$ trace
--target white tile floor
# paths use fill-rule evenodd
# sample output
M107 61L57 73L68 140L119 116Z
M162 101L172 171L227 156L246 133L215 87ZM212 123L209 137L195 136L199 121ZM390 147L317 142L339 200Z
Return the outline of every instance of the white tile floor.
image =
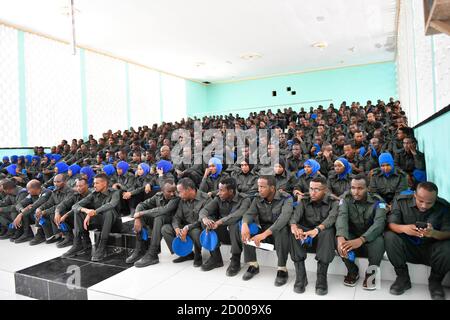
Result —
M225 260L225 266L208 272L203 272L198 268L194 268L191 261L179 264L171 263L175 256L171 256L164 244L163 252L160 256L160 263L146 268L130 268L89 288L88 293L88 299L195 299L234 300L247 299L251 300L266 299L270 300L283 299L349 299L364 300L368 299L411 300L429 299L428 287L423 284L413 284L413 288L400 297L389 294L389 287L393 281L382 281L380 290L369 292L362 289L362 279L353 289L343 285L343 276L334 274L328 276L329 291L328 295L322 297L315 295L315 284L316 276L314 272L308 272L308 285L304 294L297 294L293 292L293 286L295 275L294 270L289 269L289 282L280 288L273 285L276 273L276 269L270 266L261 266L260 273L249 281L243 281L241 277L245 270L245 265L236 277L226 277L225 272L229 262ZM0 299L28 299L30 298L15 294L14 279L14 272L30 266L59 256L68 249L58 249L53 245L44 244L34 247L24 244L17 245L3 239L0 243ZM446 288L447 298L450 298L450 290ZM205 260L209 254L204 254ZM185 288L190 288L188 293Z

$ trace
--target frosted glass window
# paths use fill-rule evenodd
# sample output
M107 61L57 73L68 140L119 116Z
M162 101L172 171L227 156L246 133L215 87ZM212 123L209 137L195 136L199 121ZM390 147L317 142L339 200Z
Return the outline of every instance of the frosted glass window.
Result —
M88 134L93 134L96 139L100 138L102 133L110 129L114 132L118 130L125 130L127 127L126 82L125 66L123 61L111 58L98 54L86 51L86 74L87 102Z
M140 126L147 125L150 127L155 123L160 123L160 92L159 73L145 68L130 64L129 67L129 79L130 101L131 127L132 126L136 129Z
M21 146L20 133L19 101L18 68L18 33L15 29L0 25L0 112L1 116L0 137L0 147L17 147Z
M28 142L29 146L39 145L48 146L59 144L62 139L82 138L81 113L81 102L79 64L79 56L73 56L68 45L27 33L25 37L25 58L27 121Z
M186 117L186 85L185 80L180 78L168 75L161 75L162 94L163 104L163 121L167 122L171 122L178 121Z

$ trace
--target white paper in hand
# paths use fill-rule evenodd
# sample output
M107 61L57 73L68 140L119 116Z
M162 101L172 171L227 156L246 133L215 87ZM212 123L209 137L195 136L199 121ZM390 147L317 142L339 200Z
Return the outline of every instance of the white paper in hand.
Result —
M270 251L273 251L274 249L274 245L269 243L260 242L260 246L259 247L257 246L256 245L254 241L247 241L246 244L249 245L254 246L254 247Z

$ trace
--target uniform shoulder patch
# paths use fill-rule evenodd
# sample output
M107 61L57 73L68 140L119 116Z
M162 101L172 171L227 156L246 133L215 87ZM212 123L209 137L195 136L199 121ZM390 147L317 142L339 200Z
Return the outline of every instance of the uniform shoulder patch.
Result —
M344 204L344 200L342 197L339 201L339 206L343 205Z
M386 209L386 204L385 203L381 203L381 201L378 205L378 208L382 209Z
M411 199L413 196L413 194L401 194L397 196L396 199L399 200Z

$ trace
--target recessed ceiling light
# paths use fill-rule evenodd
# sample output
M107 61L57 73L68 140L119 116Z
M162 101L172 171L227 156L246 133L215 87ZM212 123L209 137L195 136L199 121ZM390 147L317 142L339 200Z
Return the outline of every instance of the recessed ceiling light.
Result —
M321 16L317 16L316 19L318 22L321 22L325 20L325 17Z
M312 43L312 47L318 48L321 49L325 48L329 45L326 42L322 41L318 42L317 42L313 44Z
M244 60L251 61L249 60L254 60L258 59L262 57L262 55L258 53L246 53L241 55L240 54L240 58Z
M64 7L60 7L60 14L62 15L69 16L70 14L70 7L68 6L62 6ZM76 8L74 8L74 13L76 14L80 14L81 11Z

